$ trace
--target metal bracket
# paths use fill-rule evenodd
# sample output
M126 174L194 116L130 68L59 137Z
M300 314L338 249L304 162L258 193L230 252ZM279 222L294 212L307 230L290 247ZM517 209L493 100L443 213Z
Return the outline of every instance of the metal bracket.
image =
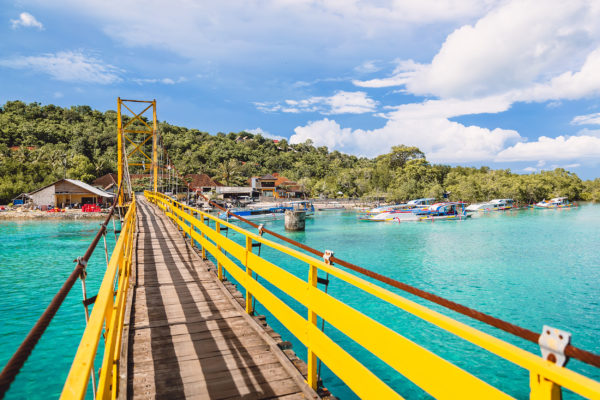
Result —
M323 255L324 262L329 265L332 265L331 258L334 254L334 252L330 250L325 250L324 254Z
M569 345L571 338L571 333L544 325L543 330L538 340L543 358L552 362L559 366L565 366L568 361L568 357L564 353L565 348Z
M80 277L83 281L87 276L87 272L86 269L87 265L87 261L82 258L81 256L74 260L79 266L80 263L83 267L83 268L80 275Z
M258 231L260 236L263 236L264 230L264 224L260 224L258 227Z

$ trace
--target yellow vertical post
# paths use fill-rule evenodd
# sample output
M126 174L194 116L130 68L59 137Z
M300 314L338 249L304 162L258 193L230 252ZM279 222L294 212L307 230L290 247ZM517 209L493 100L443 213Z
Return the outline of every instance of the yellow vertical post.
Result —
M194 225L192 221L190 221L190 243L192 247L195 247L194 240L192 234L193 229L194 231ZM192 218L194 218L194 214L192 209L190 207L189 213Z
M121 189L121 184L123 177L123 156L122 129L121 100L118 96L117 125L117 134L118 160L117 164L118 170L118 178L117 187ZM118 195L118 204L121 208L123 204L123 196L121 191Z
M313 390L317 390L318 381L317 372L317 359L316 355L312 350L310 344L310 340L309 338L307 361L308 359L307 372L307 383ZM317 288L317 284L318 270L316 266L310 265L309 268L309 273L308 282L312 287ZM308 308L308 323L317 326L317 314L312 308Z
M562 398L561 387L553 382L548 380L534 371L530 371L530 386L531 390L530 395L530 400L561 400Z
M246 289L246 314L253 314L252 299L252 295L248 289ZM245 262L246 269L246 273L251 280L252 278L252 271L249 266L249 260L248 262L249 255L247 254L246 257L246 264ZM246 239L246 249L247 253L251 253L252 253L252 239L247 236Z
M153 191L157 193L158 175L158 167L157 142L158 136L157 138L158 132L157 124L156 103L155 98L152 103L153 107L153 155L152 159L153 171Z
M219 280L223 280L223 276L222 265L217 258L217 268L218 278ZM217 220L215 224L216 226L216 231L219 235L220 233L220 224ZM221 252L221 247L219 243L217 241L217 248L218 252Z
M201 242L201 249L202 259L205 260L207 259L206 255L206 251L204 246ZM201 229L201 236L204 240L205 236L204 231L205 227L203 226ZM205 225L204 220L205 222L205 218L204 215L201 215L201 221L202 225Z

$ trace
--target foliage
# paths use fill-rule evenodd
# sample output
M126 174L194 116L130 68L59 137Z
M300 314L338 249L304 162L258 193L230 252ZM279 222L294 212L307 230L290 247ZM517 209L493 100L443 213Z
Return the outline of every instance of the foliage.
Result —
M399 201L422 197L441 198L448 191L452 200L476 201L508 197L523 202L532 202L555 196L567 196L573 200L600 201L600 180L582 182L576 175L561 168L528 175L515 174L508 170L492 170L487 167L477 168L430 164L418 148L401 145L392 147L390 153L371 159L330 151L325 147L315 147L311 141L291 145L285 140L276 141L246 132L211 135L205 132L160 122L159 127L165 148L180 174L205 173L227 185L245 185L248 177L277 172L303 185L313 196L344 197L378 197L385 195L388 200ZM110 110L103 113L86 106L74 106L69 108L12 101L0 108L0 203L6 203L22 192L28 192L66 176L88 182L107 173L116 171L116 138L117 112ZM150 178L136 182L136 191L149 186ZM142 128L142 124L135 120L130 126ZM142 170L135 171L131 173L148 173Z

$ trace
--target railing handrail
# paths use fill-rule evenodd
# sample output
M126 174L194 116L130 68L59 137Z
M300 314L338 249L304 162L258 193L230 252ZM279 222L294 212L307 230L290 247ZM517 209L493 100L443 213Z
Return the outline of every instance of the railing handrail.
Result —
M407 299L399 295L357 276L333 266L321 260L268 239L202 211L176 201L159 193L146 192L146 196L158 204L184 231L216 257L219 265L223 265L246 289L248 294L256 296L259 292L268 297L263 286L242 276L239 280L232 271L240 268L217 249L222 249L237 259L250 270L262 269L263 275L259 275L270 281L265 272L278 274L282 280L294 280L285 274L295 277L295 286L304 287L307 283L263 259L253 254L251 246L246 248L223 236L217 230L213 230L204 223L205 218L212 220L219 226L224 226L241 234L248 240L258 242L335 276L351 285L418 317L515 364L530 371L532 376L542 377L556 384L567 388L586 397L600 397L600 383L573 371L556 365L540 357L522 349ZM293 289L294 285L286 288L286 292L310 310L311 306L303 296ZM308 292L318 296L323 301L328 301L328 295L317 293L316 289L309 288ZM190 212L202 216L202 221L195 218ZM330 323L336 327L335 321L325 318ZM382 327L379 333L388 334ZM319 314L319 309L313 309L314 313ZM209 242L207 238L215 242L216 246ZM357 342L368 349L365 343ZM532 397L534 392L534 386L532 382ZM390 342L386 350L390 352ZM329 317L335 319L335 314ZM270 282L276 286L277 282ZM374 354L381 358L380 354Z
M97 398L115 397L117 390L116 381L119 355L125 303L133 251L133 235L136 229L136 211L137 205L135 195L132 195L132 199L125 217L119 237L116 243L97 295L95 303L87 325L83 335L61 394L61 399L84 399L91 372L95 373L92 368L103 329L105 326L105 345L103 361L100 372ZM114 287L116 275L118 278L118 288L115 296Z

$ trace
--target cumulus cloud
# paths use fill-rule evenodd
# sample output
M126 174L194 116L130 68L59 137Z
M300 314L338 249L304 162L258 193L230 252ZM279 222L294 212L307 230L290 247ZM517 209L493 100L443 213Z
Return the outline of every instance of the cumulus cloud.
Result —
M378 103L374 100L368 97L366 93L361 91L355 92L339 91L330 97L316 96L300 100L286 100L283 102L254 102L255 106L260 110L264 112L281 112L288 113L317 112L325 115L338 114L359 114L373 112L375 111Z
M45 54L38 56L23 56L4 59L0 59L0 66L16 69L30 69L36 71L45 73L57 80L69 82L109 84L121 81L118 69L110 64L106 64L94 57L87 56L81 52L64 51L62 52Z
M420 95L433 95L442 98L476 98L494 95L506 95L513 101L541 101L565 98L572 99L598 93L600 89L600 78L595 72L600 66L600 27L596 22L600 17L600 8L597 3L585 0L564 2L557 0L540 2L533 0L504 2L472 25L465 25L450 34L430 63L422 64L411 61L400 61L395 71L389 77L364 81L355 81L356 85L366 87L404 86L409 93Z
M388 152L393 145L403 144L417 146L427 154L428 159L435 162L454 162L479 161L493 159L502 149L522 139L516 131L499 129L492 130L475 126L466 126L448 119L471 111L474 106L467 101L453 100L432 100L419 104L409 104L398 107L387 115L388 121L382 128L370 130L343 128L334 120L326 119L311 122L306 125L295 128L294 133L290 139L290 143L299 143L310 139L317 145L350 153L369 157ZM499 110L507 108L507 104L498 99L488 99L485 103L479 105L479 110Z
M13 29L17 29L19 27L30 27L37 28L41 30L43 29L42 23L37 20L34 16L26 12L20 14L18 19L11 19L10 21Z
M505 162L512 161L535 161L539 160L554 161L579 160L585 159L589 161L600 158L600 138L591 136L560 136L553 138L542 136L537 141L531 142L520 142L499 152L495 158L495 161Z

